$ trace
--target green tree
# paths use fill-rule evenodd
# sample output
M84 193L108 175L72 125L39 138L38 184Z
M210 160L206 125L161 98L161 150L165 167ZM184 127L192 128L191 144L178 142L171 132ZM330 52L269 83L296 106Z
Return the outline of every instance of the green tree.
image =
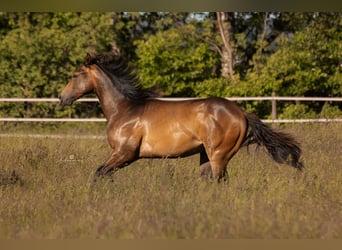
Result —
M137 56L136 53L137 45L136 41L146 39L150 36L169 29L178 27L184 25L190 14L191 13L185 12L118 12L113 14L113 27L115 35L115 43L118 49L122 53L128 58L135 61Z
M166 96L194 96L194 91L195 85L205 80L216 76L215 68L218 63L218 58L217 53L210 49L208 43L199 40L195 37L189 35L189 29L195 29L192 23L178 28L174 28L158 33L154 36L150 36L147 40L142 40L138 42L137 54L139 58L138 63L140 81L147 87L157 85L161 88Z
M10 13L2 20L7 20L8 28L3 32L0 44L0 97L57 97L60 91L65 85L76 66L80 64L83 60L89 47L95 45L104 51L110 47L114 36L112 26L112 15L109 13ZM24 109L18 109L11 103L2 106L1 112L12 115L19 116L27 115L44 116L52 115L54 116L63 115L62 113L56 114L56 109L51 105L26 103Z
M246 94L254 95L269 96L273 91L282 96L341 96L341 80L342 36L341 14L324 14L320 13L305 28L293 34L283 34L278 40L278 50L265 59L265 64L261 70L251 69L247 75L246 90ZM320 112L323 104L319 103L313 103L309 105L307 110L313 109L316 113ZM289 109L287 103L284 108ZM292 113L293 109L290 108Z

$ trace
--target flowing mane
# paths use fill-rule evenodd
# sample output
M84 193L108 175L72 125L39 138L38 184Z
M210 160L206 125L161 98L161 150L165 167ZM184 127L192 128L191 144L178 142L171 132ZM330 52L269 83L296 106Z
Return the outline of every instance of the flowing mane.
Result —
M133 67L129 66L127 61L125 58L116 56L112 54L94 55L88 54L85 61L84 65L89 66L95 64L108 76L115 87L121 94L130 101L135 102L140 102L150 98L161 96L155 88L151 88L145 89L140 85L136 75L133 71Z

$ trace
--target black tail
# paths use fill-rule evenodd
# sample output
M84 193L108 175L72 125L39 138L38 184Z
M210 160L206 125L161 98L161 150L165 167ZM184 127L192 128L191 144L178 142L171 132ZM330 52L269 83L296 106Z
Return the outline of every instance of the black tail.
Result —
M248 122L250 130L247 135L243 144L243 146L247 146L255 143L259 146L264 146L267 150L273 160L281 164L285 163L290 165L300 170L304 167L302 162L300 161L301 151L299 144L291 135L282 132L276 131L270 127L266 125L256 116L252 114L246 114L246 118Z

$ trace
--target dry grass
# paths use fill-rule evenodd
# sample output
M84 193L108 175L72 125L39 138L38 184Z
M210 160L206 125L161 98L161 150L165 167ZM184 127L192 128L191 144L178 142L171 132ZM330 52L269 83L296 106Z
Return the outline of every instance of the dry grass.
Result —
M240 150L230 163L229 172L229 182L218 184L202 181L199 177L198 156L173 160L140 160L115 174L114 182L103 181L94 186L92 182L93 173L109 154L110 149L105 140L100 140L0 138L0 238L127 238L131 239L144 238L322 238L342 238L342 175L341 166L342 124L308 124L287 126L287 130L298 136L302 144L306 168L301 173L290 167L278 165L270 160L263 151L255 153L252 148L247 152L246 148Z

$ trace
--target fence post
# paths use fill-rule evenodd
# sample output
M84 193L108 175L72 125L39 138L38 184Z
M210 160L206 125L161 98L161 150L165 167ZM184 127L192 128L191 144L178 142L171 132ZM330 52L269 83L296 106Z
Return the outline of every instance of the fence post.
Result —
M275 96L276 98L276 94L273 90L272 92L272 99L273 97L272 102L272 119L275 120L277 119L277 106Z

